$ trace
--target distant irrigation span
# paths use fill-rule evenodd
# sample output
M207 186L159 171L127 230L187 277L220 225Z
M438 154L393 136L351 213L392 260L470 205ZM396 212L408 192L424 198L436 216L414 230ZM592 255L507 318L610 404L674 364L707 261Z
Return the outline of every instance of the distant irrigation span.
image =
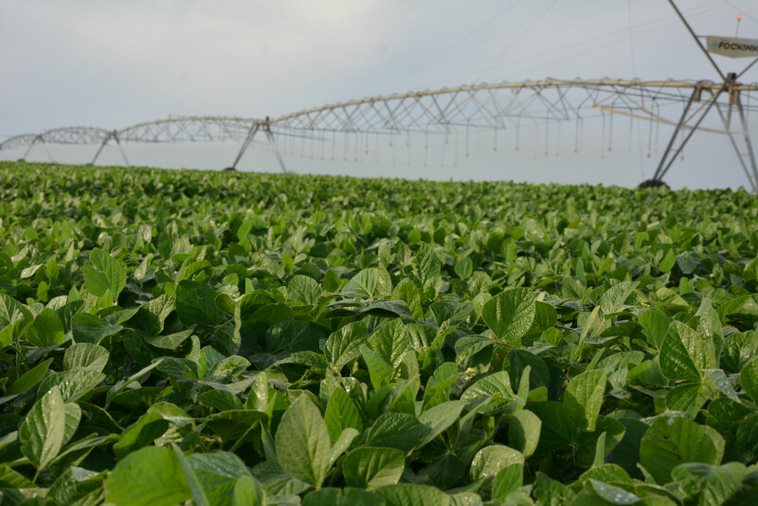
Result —
M758 84L741 84L736 74L727 74L723 82L667 80L663 81L556 79L536 81L485 83L372 97L330 104L276 117L251 118L215 116L171 117L115 129L76 126L57 128L38 133L13 136L0 143L0 150L24 149L23 161L35 147L56 144L93 146L93 155L89 162L94 164L106 146L113 144L119 149L126 165L130 165L122 143L237 142L230 168L236 168L256 137L267 143L278 159L281 169L286 172L286 157L293 156L357 158L374 150L402 146L422 152L429 152L430 140L455 136L457 146L468 155L474 139L487 135L496 149L506 132L517 150L522 137L539 135L545 149L569 135L575 151L582 149L586 121L591 120L601 123L601 141L610 147L616 129L632 129L639 121L645 125L643 149L649 154L658 146L661 124L673 128L656 166L652 182L661 183L696 131L727 136L751 189L758 194L758 169L748 124L749 115L758 111L750 96L758 90Z

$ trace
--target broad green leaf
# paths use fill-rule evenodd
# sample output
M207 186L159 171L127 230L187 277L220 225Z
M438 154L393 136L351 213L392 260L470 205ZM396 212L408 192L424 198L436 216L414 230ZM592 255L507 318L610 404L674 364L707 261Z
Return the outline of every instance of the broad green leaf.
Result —
M109 290L112 297L116 299L126 284L126 269L122 263L103 250L95 248L91 251L89 259L83 267L83 273L85 285L88 292L98 297L103 297Z
M476 453L471 464L471 476L473 480L493 478L499 471L512 464L524 464L524 456L518 451L512 448L502 445L491 445L483 448Z
M135 422L124 430L119 439L113 446L113 451L117 458L122 458L134 451L151 444L168 430L169 422L157 413L146 413Z
M484 306L482 316L485 323L496 335L500 339L507 342L518 342L529 331L536 314L536 295L526 289L518 288L505 291L489 300Z
M369 446L395 448L407 453L411 451L417 444L421 440L429 434L431 430L414 416L406 413L387 412L379 416L371 427L365 432L365 444Z
M639 317L639 322L649 343L660 349L667 336L671 321L666 315L654 308L651 308L641 313Z
M53 357L41 362L31 369L27 371L19 378L11 384L6 391L6 395L14 395L24 393L37 385L48 372L50 365L53 361Z
M507 408L511 402L515 400L515 396L511 388L509 375L507 371L499 371L478 380L472 385L465 390L461 396L461 400L469 402L478 399L487 399L487 403L477 408L477 411L484 414L492 414L503 410Z
M378 268L368 268L361 271L351 278L341 291L342 296L347 298L362 299L386 298L392 293L392 283L389 274L386 270Z
M553 479L541 472L537 472L536 478L533 487L533 495L538 504L560 505L563 504L572 504L575 494L569 487Z
M328 337L325 348L325 352L330 362L334 367L338 371L360 355L360 346L366 342L368 338L368 332L364 321L362 320L346 325L334 332Z
M231 499L232 506L265 506L266 502L266 494L265 490L257 480L250 476L242 475L235 483Z
M589 482L594 492L602 499L608 503L616 505L628 505L638 503L642 499L633 493L629 492L622 488L592 479L590 479Z
M332 443L336 442L339 437L346 428L353 428L361 432L363 426L361 418L357 408L346 392L341 388L336 388L332 393L327 404L324 418L330 437Z
M724 439L712 429L702 426L691 420L681 417L662 417L653 422L643 436L640 445L640 463L655 479L658 483L665 484L671 479L671 471L679 464L690 462L699 462L709 464L720 464L724 450Z
M451 389L458 379L458 367L454 364L448 362L437 368L432 376L427 383L423 396L423 400L422 411L425 411L434 406L440 404L449 400Z
M457 259L454 265L454 270L456 274L460 279L465 280L471 277L473 270L473 261L468 257Z
M237 442L245 436L250 434L251 429L255 427L258 423L267 418L267 414L256 411L247 409L234 409L223 411L209 415L205 417L204 423L225 442L233 441Z
M457 401L448 401L437 405L426 410L417 417L419 421L430 429L429 433L425 437L419 441L417 447L421 447L430 442L435 438L454 424L460 419L461 414L467 403L462 400Z
M73 338L76 343L86 343L99 344L103 339L117 334L123 330L122 325L109 324L97 316L90 313L76 313L71 320L71 325Z
M34 317L31 311L24 305L4 293L0 293L0 348L10 345L13 340L19 337L23 330L33 322Z
M173 450L166 447L151 447L143 448L129 454L117 463L105 482L106 501L117 506L174 506L192 498L192 493L186 477Z
M170 350L175 350L185 342L194 332L193 328L187 330L181 331L166 335L149 336L145 336L144 340L153 347Z
M294 305L315 305L318 301L322 292L321 286L312 277L301 275L296 275L291 280L287 288L287 298L290 303Z
M50 373L41 381L39 388L40 392L44 392L55 386L60 387L60 392L63 397L64 401L76 401L85 396L105 379L106 375L96 370L77 367L73 369Z
M690 358L699 371L706 369L719 369L718 361L714 339L693 329L684 323L677 321L673 321L670 330L674 332L679 338L681 343L685 347Z
M750 397L754 402L758 403L758 358L754 358L744 366L740 372L740 383L743 389Z
M171 444L172 448L177 459L184 474L192 494L193 504L196 506L210 506L210 503L206 495L203 487L189 463L182 450L174 444Z
M380 495L385 499L387 506L413 506L422 505L449 506L450 502L450 496L436 488L424 485L404 483L389 485L375 489L376 493Z
M599 416L596 425L594 432L581 431L575 439L575 443L578 448L575 452L575 461L578 466L585 468L593 466L597 466L604 463L607 457L621 442L625 436L626 428L621 422L609 416Z
M421 287L425 290L430 289L434 289L441 270L441 262L431 246L424 242L420 242L415 255L415 267Z
M607 377L607 369L594 369L583 372L570 380L565 392L563 402L569 414L578 427L591 432L595 430L595 425L603 403Z
M188 456L187 460L202 488L210 504L215 505L232 505L234 491L239 480L245 477L253 479L245 463L236 455L230 452L216 451L208 453L196 453Z
M348 487L344 489L330 488L326 488L310 492L303 498L302 505L305 506L387 506L386 501L379 495L373 492L366 490Z
M335 443L331 447L328 460L328 466L331 467L341 455L347 451L356 437L360 434L356 429L351 428L345 428L342 432Z
M639 283L637 282L625 281L617 284L608 289L600 298L599 305L604 316L605 315L620 312L626 307L625 302L634 291Z
M534 413L528 410L520 410L508 418L508 441L526 457L532 456L537 447L541 433L542 421Z
M747 473L747 468L740 462L731 462L721 466L695 463L685 463L678 466L672 471L672 478L691 500L700 497L700 504L728 504L727 500L737 491Z
M381 327L369 337L368 344L372 350L376 352L388 363L394 368L398 367L401 361L403 355L410 347L410 335L408 330L400 319L394 319L388 324Z
M47 308L39 313L34 319L33 323L28 327L25 335L27 340L35 346L43 347L59 345L64 342L64 330L63 325L56 312L51 309Z
M272 353L308 351L320 352L319 345L324 336L324 332L323 328L311 322L306 322L298 320L286 320L273 324L266 333L266 342L268 351Z
M67 439L67 421L71 425L77 425L82 412L77 405L71 403L69 410L71 416L67 417L67 407L58 387L53 387L37 401L26 416L19 430L19 438L22 452L34 465L39 470L44 469L60 452Z
M218 325L223 319L225 315L215 302L217 293L205 283L187 280L183 280L179 284L176 290L176 308L179 318L184 325L204 325L211 326Z
M709 386L718 391L725 396L736 402L739 402L739 398L731 382L724 371L721 369L705 369L704 372L706 382Z
M102 484L102 474L79 467L74 466L68 468L59 475L48 491L46 498L54 504L83 504L76 502L88 494L101 488ZM4 481L2 477L0 475L0 481ZM33 488L31 487L18 487L21 488Z
M423 319L423 310L420 293L414 282L409 278L403 278L397 285L393 291L391 297L393 299L405 302L410 312L412 318L419 320Z
M685 380L700 381L700 371L696 362L695 358L691 356L690 351L682 338L683 333L688 344L692 345L691 348L697 348L700 337L690 335L695 332L685 325L678 322L673 322L666 337L661 346L661 350L658 359L663 374L668 378L674 380Z
M529 335L534 335L536 336L541 334L547 330L553 328L557 320L558 316L557 312L554 307L549 304L538 301L535 304L535 316L531 326L528 332Z
M284 414L275 435L275 444L280 466L291 476L319 488L330 465L331 444L328 431L319 410L306 395L301 395L292 404Z
M165 321L168 317L176 308L176 303L175 298L165 293L139 306L139 310L133 318L129 320L129 325L148 336L156 336L163 332Z
M402 475L405 465L405 456L402 451L392 448L363 447L349 453L343 462L342 467L346 483L350 486L370 489L392 484L398 483Z
M514 492L523 485L524 473L524 463L515 463L507 466L499 471L492 480L492 498L496 500L506 501L509 495Z
M382 356L365 345L360 345L360 352L368 370L371 384L376 391L392 381L394 374L394 370L391 364L386 361Z
M64 352L63 365L64 369L73 369L78 368L102 372L108 361L109 357L109 353L107 349L95 344L85 343L74 343Z

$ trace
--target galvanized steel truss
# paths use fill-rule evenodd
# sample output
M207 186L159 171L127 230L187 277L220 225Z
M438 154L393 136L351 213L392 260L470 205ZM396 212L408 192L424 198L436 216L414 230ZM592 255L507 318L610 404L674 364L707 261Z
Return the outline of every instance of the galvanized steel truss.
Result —
M272 146L283 171L287 170L275 140L283 136L304 137L323 134L422 135L468 134L472 130L519 130L521 125L574 122L578 132L584 120L592 117L621 115L630 118L675 126L675 132L655 174L655 179L663 179L686 142L697 129L727 135L739 156L740 163L754 191L758 192L758 177L747 127L747 115L758 110L758 106L742 100L743 96L758 91L758 84L740 84L734 79L719 83L705 81L574 80L548 79L540 81L486 83L373 97L331 104L273 118L255 118L212 116L173 117L141 123L117 130L86 127L63 127L36 134L18 135L0 143L0 150L27 147L27 154L37 144L66 144L99 145L91 164L95 162L105 146L113 141L120 147L121 143L243 142L231 167L236 167L258 133L263 132ZM715 109L723 119L720 125L703 127L702 122L708 112ZM739 121L732 121L732 110L737 107ZM675 145L677 136L686 138L685 142Z

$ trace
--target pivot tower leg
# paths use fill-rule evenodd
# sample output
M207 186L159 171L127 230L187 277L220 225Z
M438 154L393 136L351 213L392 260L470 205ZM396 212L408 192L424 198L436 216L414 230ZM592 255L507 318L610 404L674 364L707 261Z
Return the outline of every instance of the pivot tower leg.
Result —
M270 143L274 150L274 153L276 157L281 169L283 173L288 173L284 160L269 126L268 125L265 129L266 135Z
M719 97L726 87L724 86L714 94L707 106L702 111L698 112L700 116L687 134L673 153L672 152L677 137L682 129L686 126L687 116L696 98L700 96L702 90L696 87L685 107L681 118L677 125L657 168L653 178L655 180L662 180L672 166L674 162L707 115L710 110L716 103Z
M259 123L255 122L251 127L233 163L228 169L235 170L239 162L253 140L260 127Z

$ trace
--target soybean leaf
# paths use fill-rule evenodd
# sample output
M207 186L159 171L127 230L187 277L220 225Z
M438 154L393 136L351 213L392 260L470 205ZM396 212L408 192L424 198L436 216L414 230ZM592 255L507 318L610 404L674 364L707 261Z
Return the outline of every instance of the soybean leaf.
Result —
M60 452L66 439L66 425L67 421L66 408L63 397L58 387L53 387L35 403L25 418L19 430L19 438L22 452L34 465L39 470L44 469ZM82 415L77 405L71 405L76 407L71 409L72 418L76 418L76 426L79 418L74 415Z
M365 447L354 450L348 454L342 464L344 477L348 485L353 487L370 489L392 484L398 483L402 475L405 465L405 454L398 449L388 448Z
M341 291L342 296L348 298L361 299L386 298L392 293L392 283L389 274L386 270L378 268L368 268L361 271L351 278Z
M699 462L709 464L719 464L724 451L724 439L712 429L702 426L691 420L681 417L661 417L654 421L643 436L640 445L640 462L658 483L667 483L671 478L671 472L677 465L687 462Z
M88 292L98 297L103 297L109 290L112 297L116 299L126 284L126 270L122 263L103 250L96 248L91 251L89 258L83 269L84 282Z
M617 284L608 289L600 298L599 305L604 316L605 315L620 312L626 307L625 302L634 291L639 282L625 281Z
M515 396L511 388L509 375L507 371L499 371L478 380L472 385L465 390L461 396L461 400L469 402L478 399L486 399L487 403L477 408L478 412L486 414L492 414L507 408L511 402L515 400Z
M387 506L387 502L379 495L373 492L366 490L348 487L344 489L332 488L326 488L310 492L303 498L302 505L305 506Z
M482 317L487 326L494 332L499 339L509 342L518 342L529 330L534 320L536 312L536 297L534 293L522 288L506 290L486 302L483 308Z
M102 372L108 361L109 357L109 353L107 349L95 344L87 343L74 343L64 352L63 365L64 369L71 369L78 368Z
M336 388L332 393L327 404L324 418L330 437L332 443L336 442L339 437L346 428L353 428L361 432L363 426L361 418L357 408L346 392L341 388Z
M176 290L176 308L179 318L184 325L203 325L212 326L217 325L224 319L224 312L216 305L216 292L205 283L188 280L183 280L179 284Z
M118 334L124 328L120 325L107 323L97 316L90 313L76 313L71 320L71 325L73 338L76 343L89 343L98 344L107 337Z
M35 318L31 325L27 328L26 335L27 340L33 345L41 347L53 346L63 343L65 338L63 325L56 312L48 308L44 308Z
M251 476L243 475L235 482L231 499L232 506L265 506L266 502L266 493L260 483Z
M294 478L298 479L319 488L330 465L331 444L327 428L318 409L306 395L301 395L293 403L284 414L275 435L275 445L279 463L284 471Z
M419 441L417 447L421 447L428 443L459 420L461 414L467 403L462 400L457 401L448 401L434 406L428 409L419 415L418 420L429 428L429 432L424 438Z
M382 496L386 501L388 506L403 506L424 505L449 506L450 502L450 496L436 488L426 485L403 483L393 485L389 485L376 489L376 493Z
M542 422L534 413L528 410L519 410L509 418L508 429L509 442L515 446L525 457L531 456L537 448L541 432Z
M476 453L472 461L470 473L473 480L490 480L496 476L500 471L513 464L524 464L524 456L518 451L512 448L502 445L490 445L483 448Z
M604 398L607 376L607 371L603 369L593 369L582 373L572 378L566 389L563 402L571 418L578 427L591 432L595 430L595 426Z
M27 371L9 386L6 392L7 395L17 395L25 392L37 385L48 372L50 365L53 361L53 357L41 362L31 369Z
M334 332L328 337L325 348L326 354L331 364L333 364L337 371L359 356L360 352L360 346L365 343L368 338L368 332L364 321L362 320L346 325Z
M13 340L19 336L24 328L32 323L34 316L28 308L11 297L3 293L0 293L0 347L8 346Z
M415 416L405 413L387 412L379 416L371 427L366 431L365 438L365 444L371 446L395 448L406 453L410 452L417 445L418 441L427 436L431 431L427 426L418 421Z
M174 452L171 448L150 446L140 449L129 454L117 463L105 482L105 501L118 505L143 506L174 506L192 498L192 493L188 482Z
M747 363L740 372L740 383L743 389L750 397L754 402L758 403L758 358L756 358Z

